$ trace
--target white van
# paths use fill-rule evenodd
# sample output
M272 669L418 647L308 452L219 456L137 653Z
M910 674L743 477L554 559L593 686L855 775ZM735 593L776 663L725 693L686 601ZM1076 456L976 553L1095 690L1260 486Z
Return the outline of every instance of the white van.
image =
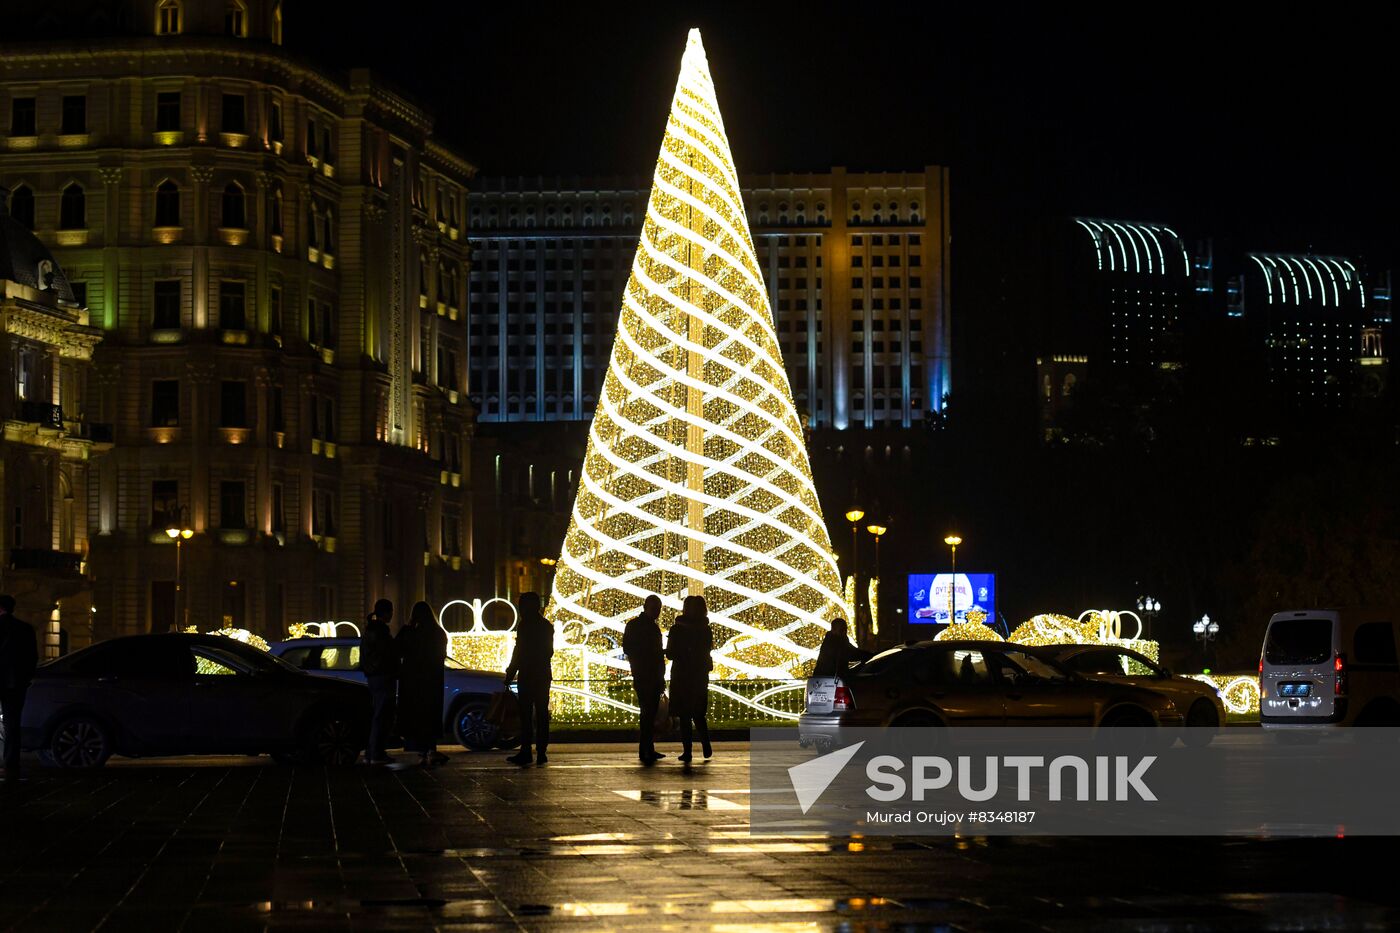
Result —
M1290 611L1273 614L1266 632L1260 663L1260 722L1265 729L1286 731L1321 726L1400 726L1400 666L1397 662L1397 611L1368 609Z

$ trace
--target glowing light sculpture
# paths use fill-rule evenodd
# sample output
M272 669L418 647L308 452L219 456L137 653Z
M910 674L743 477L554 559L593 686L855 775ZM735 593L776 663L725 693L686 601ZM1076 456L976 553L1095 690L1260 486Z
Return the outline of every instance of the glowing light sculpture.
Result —
M641 236L624 296L615 343L588 439L585 461L547 612L559 628L577 622L591 683L627 669L619 645L623 628L649 593L658 593L671 609L689 594L705 595L716 642L714 679L803 677L827 628L826 619L843 607L841 581L812 479L802 428L791 393L699 31L690 31L658 160Z

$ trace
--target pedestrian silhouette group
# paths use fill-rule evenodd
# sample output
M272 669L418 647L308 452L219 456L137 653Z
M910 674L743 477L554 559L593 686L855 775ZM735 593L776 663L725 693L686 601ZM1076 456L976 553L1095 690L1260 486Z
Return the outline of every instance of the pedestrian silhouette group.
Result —
M396 731L406 752L417 755L417 766L430 767L446 763L449 759L437 750L442 730L447 636L430 605L422 601L415 603L405 623L395 625L393 603L380 598L369 615L361 642L361 665L371 693L371 720L365 755L366 763L399 769L414 766L415 761L398 761L385 752Z

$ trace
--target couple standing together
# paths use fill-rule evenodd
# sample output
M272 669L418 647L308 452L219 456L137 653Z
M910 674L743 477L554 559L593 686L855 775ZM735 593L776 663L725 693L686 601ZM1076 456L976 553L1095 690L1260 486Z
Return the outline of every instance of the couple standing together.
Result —
M625 626L622 646L629 663L639 704L639 758L646 765L666 757L655 750L654 731L661 697L665 687L665 658L672 660L669 712L679 719L684 750L678 760L689 763L692 759L693 729L699 733L703 758L713 757L707 723L708 687L714 645L704 597L695 595L685 597L681 614L670 629L664 650L659 620L663 603L657 595L650 595L645 600L640 614Z
M444 674L448 639L428 602L415 602L406 623L393 626L394 608L391 600L379 599L370 615L361 642L361 661L371 694L372 714L366 753L366 763L407 767L388 756L385 749L396 732L402 739L405 750L419 755L419 763L423 768L446 763L449 758L437 751L443 720Z

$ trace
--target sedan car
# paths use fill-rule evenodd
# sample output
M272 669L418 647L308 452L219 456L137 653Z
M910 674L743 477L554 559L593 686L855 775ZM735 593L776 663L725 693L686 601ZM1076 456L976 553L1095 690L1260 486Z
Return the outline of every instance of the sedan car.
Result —
M1218 690L1213 685L1193 678L1175 675L1161 665L1130 649L1109 645L1059 645L1046 647L1044 651L1069 670L1088 678L1136 685L1166 695L1183 715L1185 726L1190 727L1181 734L1185 745L1208 745L1219 726L1225 722L1225 707Z
M1132 726L1180 728L1183 718L1171 700L1159 693L1131 684L1087 679L1070 672L1042 650L1000 642L958 641L930 641L893 648L853 666L837 677L811 677L807 683L806 709L799 719L800 743L825 748L838 744L839 729L856 727L969 726Z
M365 687L310 677L261 650L222 636L168 633L130 636L99 643L41 666L36 673L22 714L21 747L37 751L43 763L66 768L98 768L113 754L139 756L194 754L273 754L278 760L352 764L365 744L370 700Z
M510 748L519 743L513 728L502 729L486 719L493 695L507 691L502 673L470 670L449 657L446 664L443 705L444 731L466 748L472 750L488 750L494 747ZM271 652L298 669L313 675L364 684L366 679L361 667L359 638L336 637L332 638L301 638L276 643L270 646ZM508 708L513 713L515 707L512 703Z

